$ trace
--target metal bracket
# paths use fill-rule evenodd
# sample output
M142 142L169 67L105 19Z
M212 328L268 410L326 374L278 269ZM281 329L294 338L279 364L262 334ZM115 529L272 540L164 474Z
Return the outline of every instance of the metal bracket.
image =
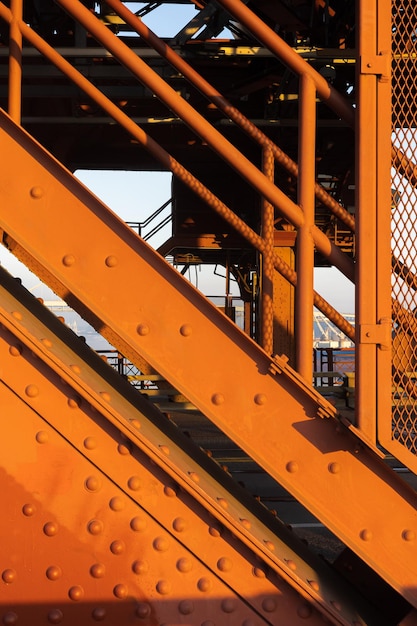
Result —
M360 57L360 74L375 75L380 78L381 82L385 82L389 81L391 73L391 66L390 68L391 57L388 52L381 52L377 55L371 56Z
M359 328L359 341L363 344L370 344L379 345L382 350L389 350L391 345L391 320L383 318L376 324L362 324Z

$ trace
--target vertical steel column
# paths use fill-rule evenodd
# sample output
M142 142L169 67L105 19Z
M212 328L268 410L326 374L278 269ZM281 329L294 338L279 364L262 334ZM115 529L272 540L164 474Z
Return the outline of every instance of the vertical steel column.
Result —
M11 0L10 6L12 15L12 19L10 23L9 35L10 39L9 44L9 77L8 110L9 114L16 123L20 124L21 118L21 90L22 68L22 34L19 26L23 16L23 0Z
M374 443L376 439L377 419L391 419L391 372L390 331L391 327L390 234L391 195L390 186L391 101L390 78L390 15L391 3L387 0L361 0L357 3L358 27L358 61L357 80L359 97L357 111L356 176L357 245L356 284L356 389L357 424L364 436Z
M312 228L314 224L315 194L314 190L315 176L315 146L316 124L316 90L313 80L305 74L300 77L299 119L299 175L298 202L304 212L304 223L298 230L296 245L297 286L296 293L295 318L296 354L296 370L311 384L313 374L312 351L313 331L314 241L312 235Z
M262 321L261 340L262 346L268 354L272 354L273 350L273 290L274 268L274 206L264 198L262 200L262 236L264 240L266 251L262 257ZM269 148L263 149L263 172L268 179L274 182L274 171L275 167L273 151Z

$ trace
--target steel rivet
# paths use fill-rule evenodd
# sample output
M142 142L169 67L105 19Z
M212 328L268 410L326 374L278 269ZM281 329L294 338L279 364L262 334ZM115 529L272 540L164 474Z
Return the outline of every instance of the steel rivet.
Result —
M251 527L251 522L249 520L245 519L240 519L240 521L243 527L249 530Z
M96 607L92 612L92 618L96 621L102 621L104 620L106 616L106 612L105 608L101 607Z
M254 398L254 402L258 405L263 405L266 403L267 399L266 395L262 393L257 393Z
M119 599L124 599L127 597L128 593L128 589L126 585L122 584L118 584L114 587L113 592L114 596Z
M187 615L193 613L194 609L194 605L192 601L188 600L184 600L179 603L178 608L180 614Z
M79 375L81 373L81 369L78 365L74 364L72 364L71 363L70 368L74 374Z
M104 401L109 402L111 401L111 397L109 393L105 391L101 391L100 394Z
M277 605L276 601L272 598L265 598L262 602L262 607L264 611L268 612L272 612L276 610L277 606Z
M48 522L43 526L43 531L46 536L51 537L56 535L58 531L58 525L54 522Z
M129 489L131 489L133 491L137 491L140 489L141 485L141 479L137 476L131 476L128 480L127 484L128 484Z
M68 398L67 405L68 403L69 408L74 409L79 408L81 401L80 399L72 398Z
M226 499L222 498L217 498L217 500L219 504L222 508L227 509L228 507L228 503Z
M124 542L121 540L114 540L110 545L110 551L115 555L119 555L123 553L124 553L126 547Z
M2 621L5 626L14 626L18 621L18 616L15 612L9 611L3 617Z
M82 587L78 585L74 585L76 586L71 587L68 592L68 595L70 599L77 602L81 600L84 596L84 591Z
M139 324L137 328L137 333L141 336L145 336L149 334L150 330L148 325L144 324Z
M101 486L101 481L99 477L93 476L89 476L85 481L85 487L88 491L95 492L100 490Z
M46 572L46 576L49 580L54 581L58 580L62 575L62 571L60 567L58 566L51 566L47 568Z
M289 461L286 465L286 470L290 473L294 473L298 471L299 467L297 462L295 461Z
M274 543L269 540L265 540L264 542L266 547L271 551L273 551L275 550L275 546Z
M226 557L222 557L218 560L217 565L217 567L220 571L227 572L231 570L232 568L232 564L231 560Z
M9 348L9 352L11 356L15 356L16 357L21 355L22 353L22 349L20 346L12 345Z
M2 572L2 579L5 583L10 584L14 582L15 582L17 575L16 571L13 569L7 569Z
M33 516L36 512L36 508L35 505L31 504L32 503L28 503L22 506L22 512L25 516L29 517Z
M135 429L139 430L141 428L141 424L139 420L135 418L129 421L130 425L134 427Z
M195 472L189 472L189 475L192 480L197 483L201 480L200 479L199 475Z
M309 580L307 581L310 586L314 591L318 592L320 589L320 587L317 581L313 580Z
M88 523L87 528L89 533L93 535L96 535L101 534L104 528L103 522L101 520L93 519Z
M310 618L312 614L312 610L311 606L307 604L304 604L299 607L297 611L297 615L302 619L306 619Z
M30 190L30 195L33 199L37 199L41 198L44 194L44 191L42 187L38 186L33 186Z
M212 583L210 579L205 577L203 577L198 580L197 585L199 591L204 592L204 593L210 591L212 587Z
M104 564L98 563L94 564L90 567L90 575L94 578L102 578L105 574L105 568Z
M164 454L168 456L170 453L169 447L165 445L161 445L159 446L161 450Z
M156 587L157 592L162 595L166 595L170 593L171 589L171 585L170 585L169 581L163 580L161 580L157 582Z
M168 550L169 546L169 542L167 538L165 537L156 537L153 542L153 548L157 551L164 552Z
M367 529L363 529L360 533L360 538L364 541L368 541L372 540L373 535L371 531Z
M221 609L226 613L231 613L235 611L236 607L236 602L232 599L228 598L230 599L224 599L221 603Z
M83 444L86 449L91 450L95 449L97 446L97 442L95 438L93 437L87 437L86 439L85 437Z
M177 569L182 573L186 573L192 570L192 562L189 558L183 557L178 560L176 564Z
M70 267L75 264L75 259L74 255L70 254L66 254L62 259L63 266Z
M52 343L49 339L45 338L41 339L42 344L48 349L50 349L51 348L53 344Z
M116 511L120 511L124 509L125 505L125 503L123 499L117 496L114 496L109 502L109 506L111 510Z
M328 469L330 473L335 474L339 473L340 471L340 464L336 462L333 462L328 465Z
M48 621L53 624L57 624L61 622L63 619L63 613L58 609L54 609L48 612Z
M149 617L151 613L151 606L145 603L141 603L137 606L136 611L136 616L142 619Z
M209 530L209 534L214 537L220 537L221 535L221 529L220 527L212 526L207 530Z
M149 569L149 565L147 561L143 560L137 560L132 563L132 572L138 575L142 575L147 573Z
M164 495L168 497L175 497L177 496L178 488L174 486L166 485L164 488Z
M39 390L37 386L33 384L30 384L25 388L25 392L28 397L33 398L37 397L39 394Z
M122 455L129 455L130 453L129 447L127 445L123 444L119 444L117 448L118 453Z
M187 324L185 324L181 326L180 330L180 334L185 337L187 337L191 335L192 333L192 329L191 325Z
M214 405L218 406L224 403L225 399L222 393L216 393L212 396L211 400Z
M296 564L293 560L289 559L284 559L289 569L292 569L290 570L295 571L297 569L297 565Z
M404 541L413 541L415 538L415 533L413 530L409 530L407 529L402 532L402 537Z
M105 260L105 263L107 267L111 268L115 267L118 263L118 261L117 257L113 255L109 255Z
M258 578L265 578L266 576L265 572L262 568L258 567L254 566L256 567L253 567L252 572L253 575Z
M138 516L135 517L130 520L130 525L131 529L137 532L142 532L146 529L147 525L147 523L145 519Z
M13 310L12 315L15 319L20 321L21 319L22 321L22 314L18 311L14 311Z
M173 529L177 532L183 532L185 531L187 527L187 523L184 519L179 517L179 518L174 519L173 524L172 522Z
M40 444L43 444L48 442L49 438L49 436L47 432L45 431L38 431L35 436L36 441Z

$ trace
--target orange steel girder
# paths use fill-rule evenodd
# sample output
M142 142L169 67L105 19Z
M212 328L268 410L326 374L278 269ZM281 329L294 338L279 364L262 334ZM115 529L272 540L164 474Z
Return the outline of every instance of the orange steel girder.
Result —
M251 578L248 587L240 580L239 591L265 619L273 618L274 624L298 623L298 617L319 619L311 604L315 606L335 624L378 624L382 618L352 591L348 590L322 560L312 556L291 532L253 499L249 498L205 454L199 451L146 400L124 381L56 318L4 272L0 270L0 318L4 331L0 347L3 384L41 417L47 428L53 428L77 450L95 465L100 477L85 479L84 487L87 492L100 492L103 474L111 479L128 495L160 522L178 513L167 498L163 513L159 514L160 502L144 498L143 474L157 466L156 475L164 474L165 495L187 502L192 513L181 512L180 522L173 522L173 529L182 533L189 524L193 531L192 538L182 542L208 566L220 563L218 576L235 588L244 559L252 560L254 577L264 579L266 575L271 586L269 598L260 591L268 584L263 580L259 592ZM237 559L223 549L223 555L233 566L225 569L218 557L208 554L203 528L207 520L218 531L209 533L213 536L221 535L243 558L238 568ZM115 447L122 457L129 455L130 478L117 471L121 467ZM35 438L38 443L50 443L43 429ZM23 474L21 486L32 486L32 476ZM75 512L78 508L77 498L68 504ZM193 596L193 590L184 589L184 597ZM48 501L50 492L45 486L44 499ZM133 569L134 575L148 573ZM190 515L198 516L199 521L190 520ZM82 485L74 481L74 491ZM151 474L149 489L153 490ZM85 546L86 553L94 547Z
M13 250L65 299L85 316L123 353L133 361L142 356L156 368L209 418L239 445L408 600L417 607L417 591L415 587L417 496L352 432L337 420L335 409L313 390L281 359L273 360L200 295L192 286L132 232L23 131L2 114L0 140L7 159L0 173L3 196L0 223ZM387 502L390 507L390 516L385 515ZM92 232L95 246L91 246Z

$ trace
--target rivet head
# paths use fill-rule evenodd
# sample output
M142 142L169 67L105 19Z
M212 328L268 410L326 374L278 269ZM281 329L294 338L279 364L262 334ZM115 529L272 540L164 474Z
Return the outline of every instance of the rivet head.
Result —
M146 529L147 525L147 523L145 519L141 517L137 516L133 518L132 518L130 522L130 526L133 531L138 532L142 532Z
M192 567L192 561L189 559L185 557L178 559L176 566L179 572L184 573L191 571Z
M2 573L2 579L5 583L10 584L16 581L17 575L16 571L13 569L5 569Z
M220 527L218 526L212 526L207 530L209 530L209 534L214 537L220 537L222 533L222 531Z
M214 395L213 393L211 400L214 405L218 406L223 404L225 400L223 394L219 393L215 393Z
M43 531L46 536L51 537L56 535L58 531L58 525L54 522L48 522L43 526Z
M26 503L22 508L22 512L26 517L30 517L34 515L36 512L36 508L34 504L30 503Z
M90 575L94 578L100 578L104 577L105 573L105 568L104 564L98 563L94 563L90 568Z
M29 384L25 389L25 394L30 398L34 398L38 396L39 394L39 390L37 386L33 384Z
M162 536L159 536L154 539L153 543L153 547L156 551L163 552L167 551L169 547L169 542L167 538Z
M176 532L184 532L187 528L187 523L183 518L179 517L175 518L172 524L173 528Z
M62 259L62 262L65 267L70 267L74 265L75 263L75 259L74 255L70 254L66 254Z
M236 608L236 604L235 600L231 598L226 598L228 599L224 599L221 603L221 609L226 613L230 613L234 612Z
M188 600L184 600L179 603L178 609L180 614L187 615L193 613L194 609L194 605L192 601Z
M137 333L141 336L145 336L149 334L150 330L148 325L146 324L139 324L137 328Z
M22 350L21 346L13 345L12 344L9 348L9 352L11 356L15 356L16 357L21 355L22 354Z
M15 612L9 611L3 617L2 621L4 625L5 626L14 626L18 621L18 616Z
M119 555L124 553L126 548L125 543L121 540L114 540L110 545L110 551L115 555Z
M96 607L92 612L92 618L96 621L103 621L106 617L106 609L103 607Z
M293 571L296 571L297 567L296 563L291 559L285 559L285 561L289 569Z
M52 346L53 345L51 340L50 340L46 338L42 338L41 341L45 348L50 349Z
M203 577L199 579L197 583L197 587L201 592L205 593L210 591L212 587L212 582L209 578L205 577Z
M12 314L12 315L16 320L21 321L23 316L22 316L21 312L17 311L13 311Z
M262 602L262 607L265 612L272 612L276 610L277 606L276 600L273 598L265 598Z
M331 462L333 463L329 463L328 468L329 472L333 474L338 474L340 471L340 464L336 462Z
M119 599L125 599L128 595L128 589L126 585L122 584L118 584L114 587L113 592L114 596Z
M168 446L164 445L160 445L159 447L162 452L167 456L169 456L170 452L170 450Z
M190 471L192 472L189 472L189 476L191 479L192 480L197 483L200 481L200 475L199 477L198 473L194 472Z
M232 564L231 560L226 557L221 557L217 562L217 567L220 571L227 572L231 570L232 568Z
M312 589L317 592L320 590L320 587L317 581L313 580L309 580L307 581Z
M136 616L142 619L149 617L151 613L151 606L148 604L143 602L139 604L138 605L136 609Z
M371 531L367 529L362 529L359 534L360 538L364 541L368 541L372 540L373 536L372 531Z
M44 191L42 187L40 186L33 186L30 190L30 196L34 199L39 199L44 195Z
M47 432L45 431L38 431L35 436L36 441L40 444L44 444L48 442L49 438L49 436Z
M171 584L166 580L159 580L156 585L156 589L159 594L163 595L167 595L170 593L171 589Z
M68 595L70 599L77 602L81 600L84 596L84 591L82 587L78 585L75 585L70 588L68 592Z
M101 520L93 519L88 523L87 528L89 533L93 535L97 535L101 534L104 528L103 522Z
M404 541L414 541L416 536L414 531L413 530L405 529L402 533L402 537Z
M88 437L86 438L85 438L83 443L84 447L88 450L92 450L96 448L97 446L97 442L95 438L93 437Z
M167 497L173 498L177 496L178 492L178 488L175 486L171 485L168 485L164 486L164 495Z
M311 617L312 613L312 609L310 605L306 604L302 604L298 609L297 611L297 615L302 619L307 619Z
M298 471L299 467L297 462L295 461L290 461L286 464L286 468L287 472L292 473L294 473Z
M129 420L129 424L134 427L134 428L138 430L141 428L141 424L139 420L135 418Z
M63 612L58 609L52 609L48 614L48 622L52 624L59 624L63 619Z
M72 364L71 363L70 368L74 374L79 375L80 375L81 372L81 368L76 364Z
M80 407L81 401L80 399L74 398L68 398L67 403L69 408L74 409L76 409Z
M88 491L92 492L96 492L100 490L101 486L101 481L99 477L95 476L89 476L85 481L85 487Z
M47 568L46 572L46 576L49 580L54 581L58 580L62 575L62 571L60 567L58 566L51 566Z
M141 479L137 476L131 476L128 480L127 484L128 484L129 489L131 489L133 491L137 491L140 489L141 485Z
M100 394L104 401L109 402L111 401L111 397L109 393L105 391L101 391Z
M116 496L112 498L111 498L109 502L109 506L111 510L115 511L119 511L123 510L125 506L125 502L124 501L121 497Z
M242 525L244 528L249 530L251 527L251 522L249 520L245 519L240 519L240 521Z
M192 333L192 329L191 325L187 324L185 324L180 327L180 334L185 337L187 337L191 335Z
M129 445L127 445L120 443L117 448L118 453L124 456L128 455L130 454L130 450L128 446Z
M260 578L265 578L266 576L265 572L262 568L258 567L253 567L252 572L255 577Z
M146 574L149 570L149 565L147 561L143 560L135 560L132 564L132 571L137 575L142 575Z
M219 504L223 509L227 509L228 507L228 503L226 499L219 497L221 498L217 498L217 500Z
M107 267L112 268L118 265L118 261L117 257L113 255L109 255L105 260L105 263Z
M265 540L264 542L266 547L269 549L267 550L273 551L275 550L275 546L273 542L269 540Z
M263 405L266 403L267 399L266 395L262 393L257 393L254 398L254 402L258 405Z

